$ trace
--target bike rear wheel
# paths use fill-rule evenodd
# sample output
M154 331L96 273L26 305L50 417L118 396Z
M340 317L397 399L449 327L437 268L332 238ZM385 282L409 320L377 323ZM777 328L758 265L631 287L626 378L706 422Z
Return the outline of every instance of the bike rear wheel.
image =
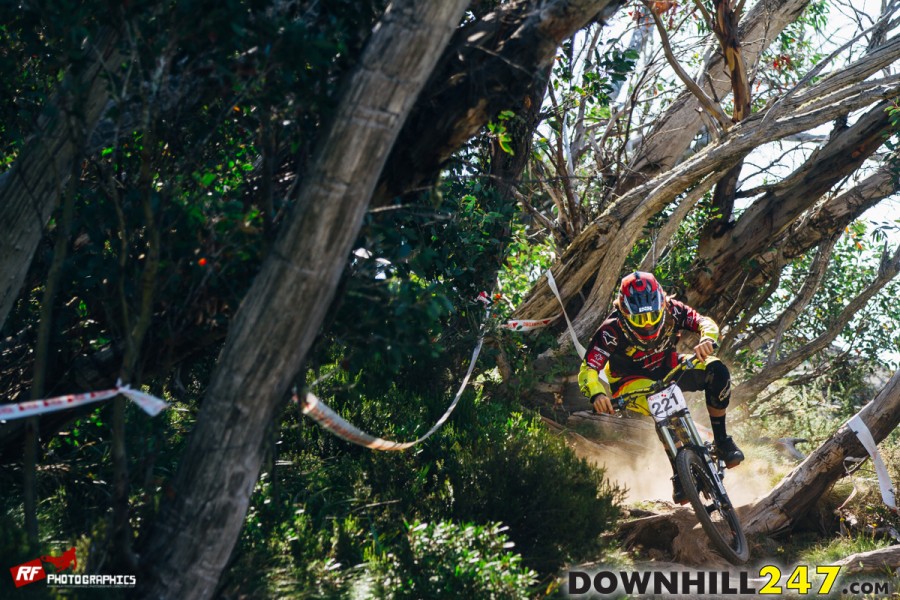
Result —
M737 515L728 498L721 495L704 462L694 449L682 448L676 457L676 469L686 496L690 502L704 530L719 553L730 562L737 565L742 564L749 558L749 549L746 538Z

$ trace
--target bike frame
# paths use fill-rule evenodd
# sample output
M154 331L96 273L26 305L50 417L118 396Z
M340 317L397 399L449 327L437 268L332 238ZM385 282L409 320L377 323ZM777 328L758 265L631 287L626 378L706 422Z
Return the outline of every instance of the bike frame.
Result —
M670 415L662 421L655 420L656 431L673 467L680 448L691 447L700 455L720 494L731 503L722 481L724 477L724 464L714 459L707 443L705 443L696 427L689 410L685 408ZM653 416L639 405L639 401L668 388L677 385L677 381L686 369L692 368L697 365L696 356L688 356L663 378L646 388L629 391L614 398L618 407L647 416Z
M684 359L661 380L653 383L645 389L627 391L612 399L618 408L631 410L640 414L653 416L657 433L669 457L675 474L680 477L684 492L704 530L715 548L728 560L734 564L743 564L749 558L749 548L734 507L723 484L725 466L724 461L713 453L711 444L703 441L696 427L678 386L678 379L685 369L692 368L697 364L695 355ZM671 387L671 393L654 396ZM714 521L714 515L718 515L719 520Z

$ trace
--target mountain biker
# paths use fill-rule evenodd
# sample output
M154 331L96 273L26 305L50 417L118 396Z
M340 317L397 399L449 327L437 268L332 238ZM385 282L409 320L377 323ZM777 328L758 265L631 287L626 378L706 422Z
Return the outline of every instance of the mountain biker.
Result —
M579 385L598 413L614 414L611 398L630 391L644 388L661 379L678 364L679 358L675 346L683 330L700 333L700 341L693 349L699 361L698 366L683 373L679 380L679 387L685 391L704 391L717 452L729 469L744 461L744 455L726 431L726 409L730 400L730 375L727 366L713 355L718 336L718 327L712 319L701 315L694 309L666 295L653 275L645 272L634 272L623 278L613 311L601 325L593 336L579 374ZM680 505L687 502L676 473L673 477L673 501Z

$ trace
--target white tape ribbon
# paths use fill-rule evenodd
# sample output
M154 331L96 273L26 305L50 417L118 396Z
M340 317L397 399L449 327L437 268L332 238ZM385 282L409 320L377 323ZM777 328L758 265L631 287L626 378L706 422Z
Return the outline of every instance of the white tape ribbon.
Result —
M895 497L895 492L888 471L878 450L877 445L870 431L858 413L848 421L847 426L854 432L873 460L883 501L886 505L895 511L898 510Z
M396 442L376 437L362 431L344 419L313 394L308 392L301 404L302 412L315 421L323 428L340 438L352 443L375 450L394 451L407 449L427 439L445 423L457 405L466 387L472 373L483 342L483 332L473 352L467 372L453 400L445 413L426 434L411 442ZM587 350L580 344L565 308L552 273L548 268L547 274L548 284L561 306L573 344L580 357L584 359ZM512 320L500 326L518 331L527 331L547 326L556 319L558 315L550 318L534 320ZM489 319L491 300L486 292L481 292L476 299L486 305Z
M0 421L14 420L69 409L78 406L107 400L121 394L133 401L150 416L155 416L168 406L166 402L149 394L136 390L131 389L129 385L122 385L117 382L117 387L113 389L79 394L74 394L30 401L14 404L6 404L0 405Z
M473 351L467 371L453 400L443 415L428 432L414 441L406 442L396 442L376 437L362 431L344 419L313 394L308 392L302 404L302 412L314 420L323 428L340 438L352 443L375 450L388 451L397 451L409 448L427 439L441 427L448 419L460 400L472 374L483 343L484 336L482 332ZM491 315L488 307L487 318Z
M584 360L586 353L586 349L580 344L571 322L566 312L564 305L552 274L552 271L548 268L547 275L548 284L562 307L562 311L566 321L569 333L575 348L580 358Z
M571 322L567 314L551 270L549 268L546 273L549 287L556 297L562 308L562 314L565 318L569 334L577 353L583 360L586 354L586 350L579 342ZM529 331L542 328L548 326L561 315L558 314L552 317L542 319L530 320L510 320L505 323L500 325L500 327L517 331ZM483 291L478 299L486 303L491 302Z

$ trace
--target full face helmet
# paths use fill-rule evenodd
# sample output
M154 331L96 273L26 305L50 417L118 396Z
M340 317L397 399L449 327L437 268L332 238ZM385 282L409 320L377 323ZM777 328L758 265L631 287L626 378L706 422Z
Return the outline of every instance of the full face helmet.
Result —
M635 272L625 276L622 280L617 302L622 324L641 342L654 342L659 336L665 321L666 297L656 279L652 274L644 272Z

